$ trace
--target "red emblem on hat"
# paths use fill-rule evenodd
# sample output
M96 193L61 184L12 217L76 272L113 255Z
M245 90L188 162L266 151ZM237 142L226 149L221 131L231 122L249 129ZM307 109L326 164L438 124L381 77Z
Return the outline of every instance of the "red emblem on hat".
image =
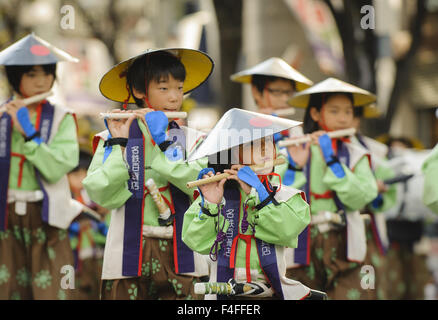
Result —
M272 121L268 119L260 117L254 117L249 120L250 125L251 125L254 127L266 127L271 125L272 123Z
M31 46L30 50L33 55L40 56L45 56L50 54L50 49L47 48L47 47L40 45L34 45L32 46Z

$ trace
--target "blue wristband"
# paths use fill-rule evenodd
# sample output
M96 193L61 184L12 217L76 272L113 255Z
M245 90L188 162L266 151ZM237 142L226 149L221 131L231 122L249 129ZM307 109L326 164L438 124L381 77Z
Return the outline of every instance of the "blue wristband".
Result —
M39 137L35 136L37 132L33 124L31 123L28 110L26 107L22 107L17 111L16 115L19 122L27 138L34 136L32 140L38 144L41 144L43 140Z
M80 226L79 222L72 222L68 230L69 232L70 237L73 237L78 235L80 230Z
M104 222L99 222L97 227L98 227L99 232L103 235L106 236L108 232L108 228Z
M168 119L165 114L161 111L153 111L155 112L150 112L145 115L145 119L149 129L152 138L157 145L160 145L167 140L166 134L166 130L168 126Z
M261 202L262 202L267 198L269 197L269 193L267 191L265 187L261 182L257 175L254 172L249 166L245 166L238 171L238 178L249 185L255 188L259 196L260 203Z
M377 194L379 195L372 201L371 206L375 209L377 209L383 205L383 196L381 194Z

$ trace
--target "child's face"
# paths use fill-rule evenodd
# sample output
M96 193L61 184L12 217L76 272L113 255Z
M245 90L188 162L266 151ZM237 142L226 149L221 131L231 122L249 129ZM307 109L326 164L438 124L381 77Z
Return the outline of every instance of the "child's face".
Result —
M253 86L253 94L257 104L261 112L263 112L263 109L269 109L273 110L287 108L291 107L287 104L288 98L289 100L294 93L294 90L291 81L283 79L278 79L268 83L262 94Z
M275 157L275 149L272 135L268 137L253 141L252 145L251 143L244 144L239 150L240 154L241 164L248 165L259 165L267 163L265 162L273 161ZM268 168L265 172L258 172L261 174L270 173L272 170L272 168Z
M317 111L317 108L312 108L311 113L312 119L317 122L325 124L328 130L334 131L349 128L353 126L353 107L352 103L350 99L344 95L335 95L330 97L322 107L321 111Z
M21 79L20 86L20 90L19 94L24 97L30 97L50 90L53 84L54 78L53 74L47 74L41 66L34 66L30 71L24 74Z
M184 95L183 90L183 86L184 82L176 79L171 75L169 74L167 78L162 78L159 82L153 81L150 82L148 88L148 97L150 105L158 111L179 111L181 107Z

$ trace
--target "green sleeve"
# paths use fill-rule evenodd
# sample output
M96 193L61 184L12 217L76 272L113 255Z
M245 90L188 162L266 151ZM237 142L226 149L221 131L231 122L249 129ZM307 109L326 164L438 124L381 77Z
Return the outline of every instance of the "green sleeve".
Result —
M104 246L106 241L106 237L98 231L93 231L93 239L96 244L103 247Z
M429 156L425 161L422 167L422 170L424 174L424 181L423 202L426 206L434 212L438 213L438 160L438 145L432 151L432 152Z
M225 233L228 228L229 222L220 215L213 217L204 214L202 213L199 217L201 197L198 197L192 204L186 212L184 218L182 232L182 239L185 244L194 251L204 255L209 254L212 247L216 239L217 234L218 216L219 220L220 227L224 226L223 230ZM209 210L212 215L218 214L218 208L216 204L206 203L203 205Z
M286 201L280 202L277 206L272 203L255 212L250 218L255 225L255 235L257 238L270 243L293 248L297 248L298 236L310 222L310 207L306 201L302 199L301 194L296 194ZM249 200L248 203L250 208L254 206ZM259 201L258 196L254 204Z
M86 178L83 181L83 185L91 200L103 207L110 209L120 208L131 196L133 194L128 190L127 183L129 176L128 170L122 155L121 148L119 145L113 145L112 150L105 162L103 164L103 157L104 153L103 140L100 140L94 156L88 170Z
M377 197L377 184L373 173L370 167L368 158L363 156L356 165L353 171L343 164L342 165L345 173L345 177L339 178L334 174L330 168L327 168L322 181L329 186L331 190L335 191L340 200L345 206L351 210L360 210Z
M79 146L77 136L75 120L71 114L66 114L53 138L49 144L44 143L38 144L31 140L24 144L24 154L27 160L32 163L49 183L55 183L62 177L77 166L79 161Z
M200 171L207 166L207 158L202 159L195 161L189 163L182 160L176 161L172 161L166 158L165 154L161 151L157 145L154 148L154 157L151 165L152 169L159 173L163 179L167 180L173 185L188 195L193 197L193 190L186 187L187 182L197 180Z
M397 188L396 184L391 184L393 185L389 185L388 190L382 194L383 199L383 203L380 207L376 208L372 205L369 206L370 210L374 212L384 212L396 205L397 199ZM389 179L394 177L395 175L394 171L388 166L381 164L376 168L375 172L375 176L377 180L384 180Z

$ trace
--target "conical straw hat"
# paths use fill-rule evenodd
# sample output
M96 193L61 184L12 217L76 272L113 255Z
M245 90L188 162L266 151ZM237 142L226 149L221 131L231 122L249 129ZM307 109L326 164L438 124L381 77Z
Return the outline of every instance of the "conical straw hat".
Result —
M189 157L188 161L200 159L237 146L243 144L273 135L279 132L301 125L303 123L296 121L277 117L236 108L233 108L226 112L210 132L207 137Z
M66 52L56 47L32 33L28 35L6 48L0 52L0 65L10 66L11 65L40 65L53 64L64 61L71 62L78 62L79 60Z
M205 53L194 49L176 48L169 49L150 49L143 53L130 58L112 67L102 78L99 85L99 88L103 96L111 100L124 103L129 95L126 80L126 73L129 67L134 60L139 57L161 51L169 52L178 57L186 69L186 77L184 83L183 90L185 94L190 92L205 82L212 72L214 67L213 60ZM135 99L131 96L127 103L135 103Z
M319 93L331 93L335 92L350 93L353 95L353 106L362 106L376 101L376 96L368 91L365 90L345 82L334 78L328 78L303 91L299 92L295 94L289 99L288 104L294 107L307 108L309 101L311 95Z
M294 81L296 84L297 91L303 90L313 85L313 82L292 67L282 59L277 57L272 57L250 68L234 74L230 77L232 81L243 83L251 83L252 76L255 75L273 76L282 78Z

